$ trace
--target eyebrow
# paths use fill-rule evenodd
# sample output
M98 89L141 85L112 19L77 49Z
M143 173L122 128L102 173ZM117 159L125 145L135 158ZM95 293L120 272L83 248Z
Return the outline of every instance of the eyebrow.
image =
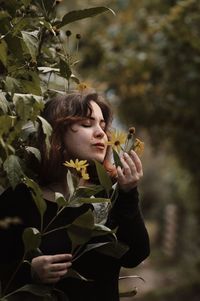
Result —
M91 117L87 117L91 120L95 120L95 118L90 116ZM100 122L103 123L101 122L105 123L107 122L103 119L101 119Z

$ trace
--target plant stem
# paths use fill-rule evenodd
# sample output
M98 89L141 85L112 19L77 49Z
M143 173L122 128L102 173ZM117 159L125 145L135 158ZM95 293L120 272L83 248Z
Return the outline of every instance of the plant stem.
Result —
M13 280L15 276L23 262L25 258L25 254L24 254L22 259L19 263L16 269L11 276L11 277L8 282L2 294L3 296L5 294Z

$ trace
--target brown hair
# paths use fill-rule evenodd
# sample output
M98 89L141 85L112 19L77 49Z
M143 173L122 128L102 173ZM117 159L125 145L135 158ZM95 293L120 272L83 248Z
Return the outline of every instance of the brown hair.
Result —
M63 163L66 159L66 153L63 142L63 137L66 132L67 128L73 124L73 123L88 117L93 113L90 106L90 102L93 101L97 103L101 109L105 122L107 131L109 127L111 122L112 116L111 110L108 104L96 93L85 94L76 92L69 94L57 96L46 102L42 115L43 119L44 118L49 122L52 127L52 134L50 140L50 144L51 146L49 154L48 154L45 141L45 135L40 127L38 138L38 147L41 153L41 163L39 169L39 183L42 185L47 185L53 182L59 181L63 178L66 173L66 167L63 166Z

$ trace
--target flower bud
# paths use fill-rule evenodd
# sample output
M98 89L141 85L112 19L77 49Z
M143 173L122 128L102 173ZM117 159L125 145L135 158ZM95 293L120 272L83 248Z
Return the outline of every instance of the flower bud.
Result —
M69 30L68 29L65 33L67 37L71 36L72 32Z
M129 130L130 135L131 134L135 134L136 130L135 132L135 127L130 127Z

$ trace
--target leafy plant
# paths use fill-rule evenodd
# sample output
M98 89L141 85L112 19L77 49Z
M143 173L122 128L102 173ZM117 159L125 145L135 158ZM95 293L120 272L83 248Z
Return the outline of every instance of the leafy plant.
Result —
M36 133L39 123L41 123L46 139L47 146L49 146L48 139L51 133L51 127L40 115L47 97L51 96L56 93L64 93L69 90L71 84L76 85L81 83L78 76L74 74L74 67L78 63L77 52L80 35L76 34L76 52L69 48L70 31L66 31L64 27L68 24L84 18L92 17L105 12L113 12L110 8L104 7L93 7L81 10L75 10L66 13L60 21L56 14L60 1L48 0L42 0L38 1L32 0L12 0L4 1L0 0L0 112L0 183L2 187L7 187L10 183L13 188L20 182L24 175L29 176L29 173L23 159L32 153L38 160L40 156L37 149L29 147L29 139ZM55 78L59 89L52 88L51 77Z

